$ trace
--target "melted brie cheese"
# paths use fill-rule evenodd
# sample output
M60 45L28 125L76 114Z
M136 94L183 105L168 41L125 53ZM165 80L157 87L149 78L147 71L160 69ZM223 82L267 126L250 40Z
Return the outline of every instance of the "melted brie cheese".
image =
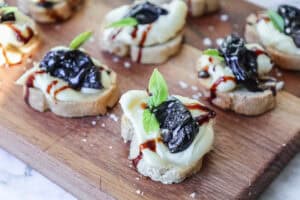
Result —
M235 77L231 69L227 66L225 62L218 59L217 58L206 55L201 55L200 59L198 61L197 70L200 71L204 70L208 70L210 77L206 78L202 79L205 80L207 85L205 85L209 90L220 78L225 77L230 77L234 78ZM272 70L273 66L270 57L266 55L268 54L261 54L257 56L257 65L258 75L261 77L267 74ZM220 92L229 92L234 90L237 86L236 82L231 80L227 80L227 81L222 82L217 86L216 90ZM260 45L256 44L246 44L246 48L253 51L258 50L265 52L264 51L264 50Z
M256 29L261 41L265 47L266 46L275 48L278 50L291 54L295 54L300 55L300 48L297 47L291 37L281 32L280 32L276 29L271 21L259 20L259 21L256 25Z
M134 27L114 28L109 28L105 29L103 34L105 39L103 40L110 40L115 35L114 41L122 43L129 45L140 46L141 41L143 40L143 36L145 32L148 32L143 44L143 46L148 46L160 44L164 43L175 37L183 28L185 24L186 20L187 12L187 7L185 3L181 1L177 0L172 2L169 4L164 4L160 6L168 11L168 15L160 15L158 19L150 25L148 24L143 25L139 25L136 33L136 37L132 37L132 32L134 31ZM129 12L132 6L126 5L119 8L115 9L108 13L105 19L105 26L109 25L124 18ZM151 26L150 30L148 31L149 26Z
M56 91L65 86L68 86L68 82L58 78L51 76L49 73L35 74L34 87L40 89L47 98L55 98L55 100L66 101L86 101L93 100L99 97L99 93L101 93L108 89L113 83L113 74L109 74L105 71L109 69L97 60L93 58L92 59L95 65L99 67L104 67L102 68L106 69L101 72L101 82L104 88L100 90L96 89L87 88L83 88L79 91L69 88L62 91L55 95L55 91ZM36 72L41 71L38 64L35 63L33 68L29 70L17 80L16 84L25 86L29 77ZM48 87L53 81L57 81L57 84L53 85L49 94L47 91ZM67 47L56 47L51 50L67 50Z
M143 159L152 166L167 167L174 166L178 167L182 167L191 165L195 163L207 153L212 149L214 138L213 124L213 120L208 121L210 122L203 124L200 128L199 126L199 131L191 145L185 150L181 152L177 153L170 153L166 145L161 142L156 142L156 152L146 149L142 150L143 155ZM139 145L140 145L150 140L159 138L161 137L160 132L154 132L147 134L144 129L143 124L143 111L141 105L147 101L148 96L145 91L132 90L127 92L121 97L120 102L122 108L125 116L129 119L133 126L135 131L135 136L137 140L137 144L133 147L134 149L129 158L134 160L139 154ZM184 104L200 104L197 101L187 98L179 96L174 96L177 98ZM195 110L190 110L193 117L205 114L203 111Z
M26 44L18 38L18 34L15 32L18 31L24 38L28 37L30 33L28 29L30 29L33 31L34 35L37 35L37 30L34 22L29 17L18 11L14 12L16 20L16 21L12 22L8 22L0 23L0 36L1 34L0 41L0 65L10 64L14 64L18 63L22 61L23 54L29 53L32 49L31 46L26 45L30 43L30 41ZM1 13L1 8L0 11Z

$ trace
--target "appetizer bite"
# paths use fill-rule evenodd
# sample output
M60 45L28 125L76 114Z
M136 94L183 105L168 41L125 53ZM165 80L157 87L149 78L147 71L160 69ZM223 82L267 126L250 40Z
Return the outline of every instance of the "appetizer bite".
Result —
M273 65L271 59L262 47L257 44L245 44L244 40L235 35L231 35L226 38L218 50L214 49L210 49L203 52L198 61L197 68L199 82L205 90L206 96L208 96L211 103L223 109L235 111L235 112L246 115L259 115L274 108L276 104L276 94L283 86L283 82L279 82L274 78L266 75L272 70Z
M39 42L38 32L36 27L34 21L27 16L22 13L15 7L9 7L2 3L0 6L0 66L13 66L21 64L34 52L38 46Z
M276 64L285 69L294 70L300 70L300 11L298 8L287 5L280 5L277 12L273 11L268 11L256 14L250 15L247 19L247 23L246 28L245 37L248 42L253 42L260 43L265 46L266 49Z
M105 18L103 26L103 31L101 37L101 48L105 51L121 56L131 56L132 61L139 63L150 64L157 64L165 62L170 57L177 53L180 50L183 38L183 29L186 21L187 7L185 3L179 0L175 0L168 4L158 5L148 2L141 2L131 5L126 5L111 11Z
M209 109L197 101L184 97L175 95L169 96L167 86L165 81L161 74L155 69L150 79L149 84L148 91L133 90L129 91L122 96L120 102L122 109L124 113L122 117L121 132L122 136L125 141L131 141L129 157L139 173L150 178L155 181L159 181L165 184L179 183L201 169L203 156L212 149L214 138L214 132L213 128L215 112Z
M40 23L50 23L61 22L66 20L70 18L80 5L83 0L18 0L19 7L25 12L31 15L34 19L35 20Z
M50 110L57 115L65 117L73 117L92 116L106 113L108 107L113 107L118 100L119 96L119 92L117 84L117 77L116 73L95 59L91 57L82 49L77 49L92 35L89 31L81 34L73 40L69 47L58 46L49 51L40 63L35 63L33 68L24 73L16 83L24 87L24 94L25 102L34 109L41 112Z
M219 0L184 0L186 3L188 7L189 15L195 17L203 16L204 15L214 12L218 11L220 7L220 3ZM162 4L170 2L174 0L147 0L150 2L158 4ZM146 1L144 0L136 0L139 1Z

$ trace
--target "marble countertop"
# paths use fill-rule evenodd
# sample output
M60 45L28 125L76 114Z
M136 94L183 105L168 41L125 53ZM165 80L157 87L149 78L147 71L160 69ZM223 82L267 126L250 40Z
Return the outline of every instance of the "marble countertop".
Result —
M28 166L8 153L1 149L0 150L0 199L3 200L70 200L76 200L76 198L71 195ZM264 193L260 198L262 200L300 200L300 192L299 188L300 182L300 155L297 155L289 164ZM268 8L276 8L278 4L287 3L300 6L300 0L248 0L249 1Z

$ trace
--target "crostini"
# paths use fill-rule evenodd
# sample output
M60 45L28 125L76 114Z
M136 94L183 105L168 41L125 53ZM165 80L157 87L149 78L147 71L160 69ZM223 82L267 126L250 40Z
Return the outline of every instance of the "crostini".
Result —
M123 112L121 127L121 135L125 141L131 141L130 148L129 158L133 163L139 173L150 178L155 181L159 181L165 184L179 183L189 176L198 172L201 168L204 155L208 153L212 148L214 139L214 132L213 128L214 122L215 112L206 107L197 101L184 97L175 95L169 96L167 86L165 80L159 72L155 70L150 78L148 91L134 90L129 91L121 97L120 102Z
M138 63L149 64L156 64L163 63L180 50L183 38L183 29L186 21L187 7L185 3L179 0L175 0L168 4L159 5L148 2L141 2L130 5L122 6L113 10L106 15L102 28L101 41L101 47L103 50L119 56L131 56L131 60Z
M82 2L84 0L18 0L19 7L26 13L27 13L33 17L35 21L39 22L40 23L52 23L61 22L66 20L70 18L74 12L75 12Z
M256 14L251 14L247 19L246 29L245 32L245 37L248 42L253 42L262 44L270 55L275 63L282 68L290 70L300 70L300 11L298 8L287 5L280 5L277 12L273 11L267 11Z
M91 34L87 32L80 35L71 43L70 47L56 47L50 50L45 56L40 63L34 64L34 67L27 71L16 83L24 87L24 94L25 102L34 109L41 112L49 110L57 115L65 117L75 117L92 116L106 113L108 107L113 107L118 100L120 95L117 83L117 77L116 73L95 59L91 57L82 49L77 49L88 37Z
M200 84L205 90L205 96L207 96L211 103L223 109L250 116L259 115L268 111L274 108L276 104L276 95L278 90L282 89L283 85L283 82L279 82L273 77L267 76L272 69L273 64L270 58L264 49L259 44L245 44L243 39L235 35L231 35L226 38L221 46L217 49L210 49L203 52L198 61L197 66L198 79Z
M10 7L3 4L0 8L0 66L14 66L22 64L30 55L32 55L37 48L40 40L39 41L38 31L35 24L33 20L28 17L21 12L15 7Z
M186 3L188 7L189 16L198 17L211 13L218 11L220 8L220 1L218 0L184 0ZM170 2L174 0L136 0L139 1L147 1L158 4L162 4Z

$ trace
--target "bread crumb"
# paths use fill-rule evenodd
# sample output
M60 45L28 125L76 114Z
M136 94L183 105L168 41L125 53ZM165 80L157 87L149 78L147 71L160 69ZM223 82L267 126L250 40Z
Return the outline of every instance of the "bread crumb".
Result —
M138 181L141 179L138 177L134 178Z
M203 45L206 46L212 46L212 40L209 38L207 37L203 39Z
M281 145L284 147L287 145L285 143Z
M196 197L196 193L194 192L190 194L190 197L194 199Z
M191 89L194 91L198 91L198 87L196 86L191 86Z
M187 83L183 81L180 81L178 82L180 87L183 89L184 89L188 88L188 84Z
M84 137L81 141L86 143L87 141L86 137L85 139Z
M106 126L103 122L101 125L101 127L105 127Z
M140 190L136 190L136 193L140 195L141 193L141 191Z
M125 62L124 63L124 67L128 69L129 68L131 67L131 63L127 61Z
M109 149L112 149L114 147L110 146L109 145Z
M216 40L216 44L219 46L223 43L224 39L222 38L217 38Z
M109 118L116 122L118 122L118 118L115 114L111 114L110 113Z
M91 123L94 127L97 123L96 121L92 121Z
M224 22L228 21L229 17L227 14L223 14L220 16L220 20Z
M114 56L112 60L113 60L114 63L118 63L120 59L118 58L120 57Z

